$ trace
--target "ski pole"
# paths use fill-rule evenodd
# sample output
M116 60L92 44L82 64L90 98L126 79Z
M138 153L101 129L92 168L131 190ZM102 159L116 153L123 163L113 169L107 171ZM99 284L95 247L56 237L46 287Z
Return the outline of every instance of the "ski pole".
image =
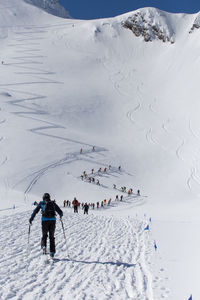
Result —
M28 237L28 244L29 246L30 234L31 228L31 224L29 224Z
M67 242L64 228L63 222L61 218L60 219L62 225L63 233L65 239L66 245L67 247Z

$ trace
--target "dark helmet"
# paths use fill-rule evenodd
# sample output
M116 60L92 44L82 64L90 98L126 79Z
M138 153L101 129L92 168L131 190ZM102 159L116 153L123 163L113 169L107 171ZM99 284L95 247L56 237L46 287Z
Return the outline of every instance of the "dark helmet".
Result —
M44 193L43 198L43 200L50 200L50 194L48 193Z

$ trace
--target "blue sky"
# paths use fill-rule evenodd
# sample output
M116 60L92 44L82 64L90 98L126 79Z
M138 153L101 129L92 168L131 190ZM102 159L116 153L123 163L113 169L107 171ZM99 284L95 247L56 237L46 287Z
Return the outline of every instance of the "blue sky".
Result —
M138 8L151 6L152 7L156 7L162 10L170 12L177 12L194 13L200 11L200 0L59 0L60 4L61 4L68 10L70 14L73 18L86 19L93 19L98 18L111 17L134 10Z

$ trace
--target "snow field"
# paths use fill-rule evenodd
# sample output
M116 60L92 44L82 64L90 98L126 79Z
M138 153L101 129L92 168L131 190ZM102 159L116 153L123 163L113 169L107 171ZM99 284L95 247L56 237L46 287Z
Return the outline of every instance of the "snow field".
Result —
M28 224L23 222L29 218L31 212L25 212L6 217L1 217L0 223L2 228L1 235L1 242L2 256L0 260L0 268L5 271L1 273L0 279L0 283L2 287L0 294L0 299L120 299L153 299L152 282L152 275L147 264L147 258L150 258L148 233L143 230L147 223L131 218L122 218L103 216L93 214L91 210L88 216L83 215L81 211L79 214L74 214L65 208L63 220L67 239L67 246L66 246L60 222L57 220L56 236L57 252L54 264L46 265L42 260L40 252L40 238L41 234L40 221L40 216L36 217L31 227L30 242L29 248L26 247L28 235L27 237Z
M1 28L1 60L0 105L0 214L10 216L1 218L2 228L2 281L1 298L25 299L60 298L67 296L77 299L131 299L184 299L192 293L198 300L199 292L199 256L198 251L200 243L198 236L199 220L200 165L199 156L200 147L199 118L199 80L197 75L199 71L199 30L195 27L190 35L189 31L198 16L168 14L152 9L141 10L148 22L162 25L162 29L176 41L173 45L159 41L145 43L142 38L137 38L131 31L121 27L121 22L133 13L110 19L88 21L66 20L54 17L37 8L18 0L0 0ZM124 196L124 203L112 201L110 209L105 208L88 216L75 216L67 210L65 225L71 244L65 249L61 229L57 223L58 259L54 266L48 265L44 272L40 260L39 249L40 229L36 219L32 228L31 253L27 256L24 249L27 241L27 228L20 219L29 219L30 212L19 212L29 209L33 201L38 201L46 190L60 203L65 199L72 200L75 195L81 202L96 202L115 197L121 191L111 188L114 183L119 187L133 187L134 193L131 197ZM106 174L95 175L100 181L101 187L81 181L80 176L85 169L88 173L92 169L110 165L114 168ZM150 234L142 231L144 214L153 218ZM152 255L154 238L158 244L158 251ZM135 195L137 189L141 190L142 198ZM92 145L96 145L97 152L91 153ZM122 173L117 172L117 165L122 165ZM80 148L84 148L83 155L79 154ZM13 205L17 206L17 210L12 210ZM147 239L148 235L150 239L150 248ZM46 283L47 288L43 286L42 281ZM72 257L67 257L69 250Z

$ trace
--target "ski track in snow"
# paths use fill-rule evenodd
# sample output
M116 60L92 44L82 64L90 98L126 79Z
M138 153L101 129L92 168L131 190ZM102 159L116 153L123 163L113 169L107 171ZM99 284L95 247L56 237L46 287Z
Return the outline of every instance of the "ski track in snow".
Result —
M1 155L0 158L0 167L1 167L7 162L8 158L6 155ZM5 124L7 120L5 118L1 120L0 121L0 125L4 124L4 122ZM0 142L2 142L6 139L5 138L4 136L0 136ZM1 107L0 110L1 111L2 111Z
M98 294L98 299L118 299L153 300L152 281L152 275L147 265L146 257L151 254L147 251L148 234L144 229L147 223L129 218L116 218L91 215L87 216L70 213L65 214L64 220L67 237L67 249L64 240L61 226L57 223L56 241L58 252L58 258L53 265L44 265L41 261L40 250L40 226L31 226L31 243L30 248L26 249L27 239L27 228L24 224L24 219L28 220L30 213L26 212L0 218L1 229L0 238L2 254L0 261L0 267L5 271L0 274L0 283L2 288L0 292L0 299L91 299L95 299ZM25 199L39 179L48 171L61 165L71 163L80 159L99 164L96 156L107 150L102 147L96 147L96 151L92 153L92 157L88 157L91 152L91 145L80 141L72 140L66 137L54 134L46 130L57 129L66 130L63 126L43 120L40 117L48 113L38 107L29 106L29 101L46 99L46 96L23 90L23 86L31 86L37 84L63 84L61 82L45 77L55 75L55 73L41 68L43 55L40 55L40 41L44 39L41 35L47 31L40 30L34 31L32 27L24 27L23 32L16 32L17 36L9 46L14 47L19 56L12 56L13 62L8 62L5 67L17 69L16 75L30 75L32 79L25 82L18 81L7 84L0 83L0 87L5 93L20 95L19 99L6 102L22 111L12 112L20 117L32 119L45 125L29 129L32 133L42 135L54 139L59 139L82 146L90 147L82 155L78 152L68 153L56 161L47 163L44 167L32 173L23 180L29 180L25 193ZM138 206L144 203L144 197L125 196L122 205ZM133 123L132 114L142 107L140 102L137 107L127 115ZM115 87L119 91L116 81L111 77ZM113 202L111 208L119 204Z
M56 236L57 252L56 258L54 264L45 265L40 254L40 229L38 217L31 228L30 245L28 249L23 246L27 244L27 226L24 226L24 220L29 218L30 212L26 212L6 217L0 218L1 232L1 245L2 253L0 261L1 269L5 271L0 273L0 282L1 286L0 295L0 299L96 299L97 294L99 299L128 299L153 300L152 283L152 276L146 263L148 240L148 233L143 230L147 223L129 218L118 218L90 215L86 216L82 214L65 213L64 221L67 238L67 248L64 240L61 226L57 220Z
M12 83L0 83L0 88L4 90L8 94L13 93L24 97L22 98L7 101L7 103L23 110L12 113L21 117L31 119L44 124L43 126L38 126L28 130L31 132L38 135L42 135L50 138L62 140L74 144L76 144L80 147L86 146L91 148L94 145L91 145L82 141L75 140L65 137L66 127L41 119L41 115L47 115L47 112L37 107L29 106L29 102L31 101L31 105L34 100L41 100L46 98L46 96L22 90L16 89L14 87L50 84L62 84L62 82L48 78L46 76L51 76L56 74L37 66L43 64L42 60L45 56L39 54L40 50L40 40L44 39L42 35L48 31L43 30L35 30L31 27L27 28L22 28L22 31L14 32L17 36L9 46L14 48L16 53L20 53L20 56L12 56L11 59L15 62L9 62L4 64L5 67L12 67L20 71L14 73L17 75L25 74L32 77L30 81L28 78L26 82L17 81ZM69 162L78 158L78 153L67 153L64 157L55 162L51 162L46 166L33 174L34 176L28 185L25 191L25 198L32 188L37 182L48 170ZM62 135L51 134L51 129L61 129L65 130L64 134ZM106 151L106 149L96 146L96 152ZM46 78L39 77L39 75L45 75ZM2 123L7 120L3 120ZM2 164L6 162L6 159ZM31 175L27 177L33 176Z
M7 91L13 92L17 94L21 94L27 96L27 97L15 100L8 101L9 104L16 106L24 110L13 113L22 117L29 118L46 124L46 126L42 126L30 129L33 133L74 143L79 144L79 146L93 146L82 141L78 141L70 139L69 138L46 133L47 130L65 128L65 127L57 124L48 122L44 120L35 118L32 116L39 116L48 114L45 111L28 105L28 102L41 99L45 99L46 96L34 93L30 93L26 91L22 91L10 89L10 87L31 85L40 84L63 84L63 82L47 78L38 77L38 75L54 75L55 73L35 67L32 65L43 64L43 63L40 59L45 57L42 55L34 54L35 51L42 51L39 47L40 43L39 42L35 43L29 42L32 40L43 39L41 36L33 38L31 35L46 33L46 31L29 31L33 28L30 27L28 32L17 32L14 34L25 36L25 38L17 38L13 39L18 42L10 44L10 47L15 47L15 51L19 51L26 54L25 56L13 56L11 60L17 61L16 63L11 62L4 65L7 66L12 66L16 68L25 69L26 71L26 75L30 75L32 79L34 76L36 79L35 81L31 80L26 82L17 82L6 84L0 84L0 88L6 88L7 86ZM17 72L18 75L25 74L22 72ZM16 47L18 47L21 50L16 50ZM27 72L27 70L31 70L31 73ZM106 150L102 148L101 151ZM24 41L28 42L27 45Z
M192 162L185 158L181 155L183 150L186 143L180 136L176 136L174 132L169 131L166 125L167 123L168 125L170 118L165 123L162 118L160 119L158 113L155 108L157 101L156 97L153 102L148 105L150 112L157 116L160 120L160 126L164 133L168 135L172 135L177 138L177 141L181 140L181 143L173 153L168 147L163 145L158 141L160 140L153 137L153 128L148 129L141 124L135 120L134 115L138 111L142 109L142 96L139 85L137 88L137 97L139 100L138 104L136 105L134 109L128 111L126 115L129 120L134 126L138 131L144 131L146 140L150 144L160 147L164 151L170 154L174 155L185 164L189 165L189 169L190 175L187 181L187 185L190 190L192 190L191 185L191 181L197 181L194 175L194 171L197 160L195 157ZM127 78L131 82L130 80L134 73L133 70L130 70L130 66L126 63L129 60L121 62L121 68L119 68L119 65L115 65L112 61L107 61L105 59L100 61L108 73L109 74L109 78L116 91L122 96L132 100L132 94L128 93L123 90L122 85L127 83ZM193 129L192 130L191 120L189 120L189 131L192 136L199 140L200 139L199 135L195 133Z

